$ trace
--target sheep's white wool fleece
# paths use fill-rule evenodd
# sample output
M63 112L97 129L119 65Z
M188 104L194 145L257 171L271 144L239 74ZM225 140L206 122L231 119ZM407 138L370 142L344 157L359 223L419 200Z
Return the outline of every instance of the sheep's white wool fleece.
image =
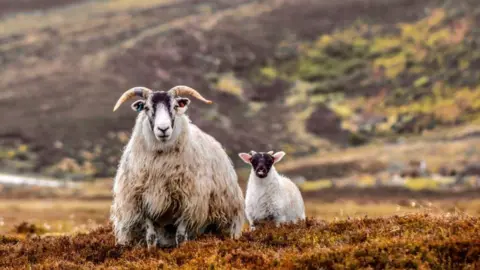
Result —
M133 133L124 150L114 182L114 200L111 211L111 218L118 243L123 244L132 242L142 237L134 235L137 231L142 230L145 223L145 218L173 220L177 223L184 222L188 230L195 233L208 224L213 223L219 225L221 230L229 230L233 237L239 238L244 220L244 206L243 195L237 180L237 176L230 159L220 144L211 136L203 132L196 126L191 123L186 115L176 116L172 139L165 144L156 140L150 129L147 116L142 112L137 118Z
M297 186L292 181L285 177L278 174L278 173L273 165L268 175L265 179L257 177L252 169L247 186L246 197L246 215L251 227L257 222L267 219L273 219L277 224L287 222L293 222L305 219L305 212L303 198Z

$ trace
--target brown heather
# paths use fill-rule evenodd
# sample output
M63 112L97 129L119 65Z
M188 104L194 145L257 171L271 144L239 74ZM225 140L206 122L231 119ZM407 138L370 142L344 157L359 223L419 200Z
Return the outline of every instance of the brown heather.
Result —
M18 269L27 267L33 269L163 269L182 268L187 269L365 269L478 269L480 265L480 218L464 216L436 216L425 214L410 215L381 218L371 218L351 219L346 221L328 222L311 219L299 225L287 225L280 228L269 226L261 228L254 232L247 232L237 241L207 236L187 243L176 249L168 249L151 251L138 247L117 247L110 226L105 226L89 233L72 236L29 237L25 240L0 236L0 269Z

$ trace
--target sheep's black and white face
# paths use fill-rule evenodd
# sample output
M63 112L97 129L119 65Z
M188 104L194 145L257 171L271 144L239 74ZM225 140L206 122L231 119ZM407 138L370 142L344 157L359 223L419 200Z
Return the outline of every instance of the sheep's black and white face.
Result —
M273 152L267 153L260 152L258 153L253 151L249 153L251 154L243 153L238 154L242 160L248 164L250 164L256 176L260 178L265 178L268 176L271 169L273 165L282 159L285 154L283 151L273 154Z
M171 139L175 125L175 118L180 115L184 114L190 101L189 98L175 97L168 92L162 91L156 91L149 96L147 100L138 100L132 104L132 109L138 112L144 112L148 118L150 125L150 127L156 139L162 142L166 142Z
M258 178L265 178L268 174L270 172L272 165L273 167L274 160L273 156L270 155L265 153L257 153L252 156L252 157L250 161L254 171Z

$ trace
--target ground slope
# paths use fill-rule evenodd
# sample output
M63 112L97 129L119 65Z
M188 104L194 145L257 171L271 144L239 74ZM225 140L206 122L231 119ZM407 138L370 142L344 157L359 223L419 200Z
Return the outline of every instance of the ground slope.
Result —
M325 117L315 118L312 123L320 125L333 119L333 129L328 126L308 132L311 136L301 136L310 112L301 112L302 103L290 103L288 98L300 96L292 88L292 81L283 79L263 80L269 70L258 71L277 61L287 61L298 56L299 50L289 55L290 45L314 40L323 34L346 27L359 20L388 27L399 22L413 22L425 16L425 8L439 6L438 1L388 0L351 0L338 2L318 1L265 0L205 1L186 0L180 1L133 1L123 0L114 5L104 1L79 2L72 6L48 9L45 13L6 17L0 24L0 78L0 114L5 116L0 131L0 139L2 167L20 172L33 171L51 174L79 173L89 176L113 175L121 149L133 124L134 113L126 106L115 113L110 112L112 105L123 91L135 85L143 85L157 89L166 89L177 84L192 85L216 103L212 107L194 102L189 111L194 122L220 140L227 148L230 155L253 148L260 149L282 148L293 154L304 155L315 152L332 138L342 138L343 131L338 128L330 109L325 110ZM73 158L73 162L58 163L64 157ZM282 49L282 44L288 44L286 51ZM57 168L48 170L56 162ZM19 6L11 12L24 9ZM323 115L320 110L315 115Z

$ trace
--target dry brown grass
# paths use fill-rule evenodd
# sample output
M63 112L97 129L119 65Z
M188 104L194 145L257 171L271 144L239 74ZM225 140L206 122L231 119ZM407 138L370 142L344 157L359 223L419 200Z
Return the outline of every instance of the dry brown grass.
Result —
M310 219L303 224L286 226L280 228L266 227L253 232L247 232L237 241L212 237L203 237L196 241L190 241L178 248L150 251L141 247L116 247L110 226L100 228L90 233L67 237L34 237L23 240L13 237L0 237L0 267L8 269L28 268L43 269L150 269L154 268L173 269L177 268L188 269L353 269L365 268L392 269L418 268L423 269L476 269L480 262L480 219L462 216L437 216L422 214L385 218L363 218L332 222L326 222Z
M386 217L394 215L402 215L418 213L433 213L441 215L451 215L464 214L474 216L480 216L480 200L467 198L471 195L461 195L457 197L441 198L441 194L430 198L419 196L387 196L383 196L367 193L362 197L360 192L349 197L337 191L337 199L316 194L305 194L305 203L307 216L331 221L336 220L343 220L368 216L373 217ZM34 225L42 230L42 234L68 234L88 231L108 222L111 199L105 199L93 200L89 198L80 199L60 197L49 199L0 199L0 234L16 234L15 228L24 222Z
M30 199L22 198L0 199L0 269L32 268L37 269L147 269L158 268L173 269L177 268L190 269L294 269L397 268L444 269L459 268L474 269L478 266L480 251L480 200L468 200L468 196L446 199L408 199L408 195L397 197L367 195L368 198L361 198L361 191L349 197L339 194L335 200L305 194L307 215L310 219L304 224L279 228L267 227L254 232L245 232L239 241L206 236L175 249L168 249L149 252L143 247L117 247L107 219L111 200L106 198L94 200L89 196L71 197L72 193L56 194L60 197L48 199ZM110 188L110 182L106 180L83 185L85 194L96 194Z
M24 222L34 224L38 227L44 229L44 233L71 233L90 230L99 226L99 224L105 224L108 220L110 201L83 201L63 199L45 200L37 200L14 199L12 200L0 200L0 234L14 232L14 227Z

